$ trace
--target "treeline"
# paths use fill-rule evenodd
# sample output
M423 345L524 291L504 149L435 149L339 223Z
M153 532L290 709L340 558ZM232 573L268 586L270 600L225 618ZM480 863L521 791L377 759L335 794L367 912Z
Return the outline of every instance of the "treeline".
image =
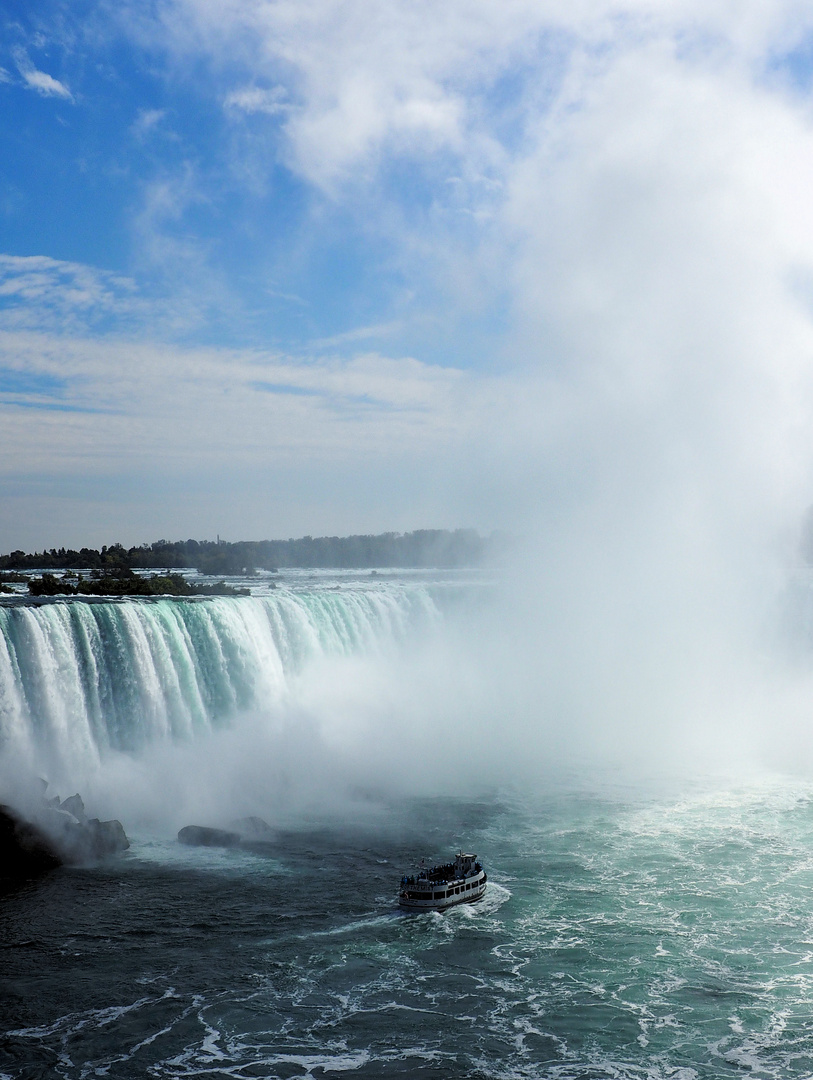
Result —
M47 571L39 578L33 577L27 582L30 595L39 596L74 595L107 596L162 596L167 595L187 597L192 596L241 596L250 595L250 589L235 589L222 581L213 585L190 584L181 574L141 576L126 572L100 576L98 571L89 579L74 575L75 583L69 580L70 574L59 578Z
M18 550L0 557L0 571L27 570L83 569L110 572L127 569L152 568L179 569L191 566L208 575L248 573L260 569L273 571L284 568L452 568L476 566L495 554L502 542L498 537L483 538L473 529L419 530L406 534L390 533L344 537L304 537L300 539L229 542L192 540L173 542L164 540L129 548L117 544L97 550L85 547L78 550L62 548L28 554Z

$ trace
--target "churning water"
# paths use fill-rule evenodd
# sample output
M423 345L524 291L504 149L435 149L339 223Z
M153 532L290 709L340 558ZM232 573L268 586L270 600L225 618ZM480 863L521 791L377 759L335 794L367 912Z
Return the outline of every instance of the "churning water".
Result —
M638 802L611 795L537 799L425 800L383 810L375 829L344 829L334 823L282 833L269 856L195 849L137 839L127 857L99 868L64 870L4 897L0 911L0 975L3 991L0 1075L11 1077L207 1077L441 1076L582 1078L809 1077L813 1071L813 791L777 786L712 796ZM442 914L400 914L394 903L397 878L421 854L447 856L457 843L471 845L488 862L490 885L484 902Z
M656 795L576 774L528 787L486 787L484 777L425 795L387 788L358 793L356 804L326 800L296 820L271 820L276 839L264 852L181 848L170 832L123 819L133 845L126 855L97 867L61 869L39 882L13 888L0 898L0 1078L243 1078L359 1076L606 1078L811 1077L813 1068L813 784L777 778L751 782L662 786ZM126 759L156 761L179 744L223 749L240 736L244 715L293 716L309 682L362 657L374 668L460 613L460 590L478 592L479 584L408 578L354 582L325 575L242 600L11 603L2 609L2 733L6 753L99 777ZM446 860L459 845L478 852L491 878L485 901L440 915L398 912L397 880L422 858Z
M432 587L422 583L384 583L376 588L330 584L335 576L322 575L319 586L298 583L292 586L248 598L215 597L197 600L158 599L154 600L13 602L0 607L0 734L15 744L46 745L61 756L98 755L108 749L133 750L158 739L194 737L216 728L242 711L279 707L292 676L317 657L376 652L420 628L428 629L439 615Z

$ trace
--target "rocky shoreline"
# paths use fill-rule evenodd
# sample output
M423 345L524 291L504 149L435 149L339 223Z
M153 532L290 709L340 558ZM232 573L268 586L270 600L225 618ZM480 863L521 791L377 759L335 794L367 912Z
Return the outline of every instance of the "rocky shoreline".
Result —
M38 877L60 866L69 865L91 865L106 857L127 850L130 845L121 822L114 819L105 821L87 816L82 798L78 793L62 801L57 796L46 800L44 790L42 796L25 812L8 805L0 804L0 880L24 880Z

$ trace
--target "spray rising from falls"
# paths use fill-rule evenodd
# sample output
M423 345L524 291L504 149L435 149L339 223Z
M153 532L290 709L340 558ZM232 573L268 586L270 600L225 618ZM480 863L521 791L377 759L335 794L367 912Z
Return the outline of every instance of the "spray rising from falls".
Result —
M773 756L813 757L793 734L809 699L809 680L797 671L809 654L807 622L792 637L803 659L790 669L779 655L755 673L744 661L754 654L745 648L714 651L730 622L676 617L671 603L650 605L650 616L636 632L637 600L651 593L631 575L608 594L587 574L588 587L555 589L541 574L506 583L506 576L410 578L408 574L335 585L335 577L245 597L30 601L21 597L0 602L0 802L39 774L63 791L82 790L97 816L171 823L175 829L194 820L221 824L246 815L278 816L408 792L472 792L491 785L538 785L542 777L583 776L585 767L609 765L631 774L701 764L731 766L764 756L764 716L770 716ZM813 596L801 582L792 591L803 614L813 609ZM615 612L616 637L600 634L607 612Z
M433 625L441 615L428 589L418 586L397 589L283 592L264 597L182 600L22 603L0 608L0 737L4 750L24 754L29 760L87 767L99 762L107 751L134 751L161 742L190 740L224 727L239 713L279 708L289 692L291 680L318 659L373 653L395 644L416 629Z

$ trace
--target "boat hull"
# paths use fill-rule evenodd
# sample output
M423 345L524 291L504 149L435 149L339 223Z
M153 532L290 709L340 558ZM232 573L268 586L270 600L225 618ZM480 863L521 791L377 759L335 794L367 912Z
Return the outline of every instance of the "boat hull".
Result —
M403 888L399 894L399 905L403 908L414 911L443 911L458 905L475 903L482 899L486 891L487 877L486 872L481 872L475 879L447 882L423 890L413 887Z

